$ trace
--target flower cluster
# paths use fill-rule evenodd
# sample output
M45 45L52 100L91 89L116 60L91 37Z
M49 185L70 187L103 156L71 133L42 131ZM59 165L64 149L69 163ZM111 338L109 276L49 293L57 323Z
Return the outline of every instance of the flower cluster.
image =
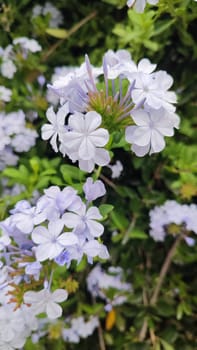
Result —
M150 63L149 59L142 59L137 66L126 49L115 52L110 50L104 55L102 67L92 67L87 56L85 62L79 67L54 81L52 85L47 86L59 97L60 105L56 114L51 106L46 113L49 123L42 126L42 139L49 140L55 152L60 151L63 155L67 155L73 162L78 161L80 169L91 172L96 164L102 167L110 163L110 146L113 142L116 132L122 132L127 142L132 144L132 151L138 156L160 152L165 146L164 136L173 136L175 128L179 128L179 118L175 112L176 94L169 90L173 82L173 78L164 71L154 72L156 65Z
M38 42L34 39L30 39L26 37L19 37L14 39L12 44L8 45L4 50L1 46L0 49L0 72L2 76L8 78L8 79L12 79L17 70L17 66L16 65L20 57L24 59L26 59L29 52L34 53L41 51L41 47Z
M32 18L34 18L38 16L50 16L49 25L51 27L58 27L63 21L63 17L61 13L52 3L48 2L47 2L43 5L45 6L37 5L33 7L33 11Z
M172 200L170 200L165 202L163 206L157 206L152 210L150 212L150 234L152 238L156 241L164 241L166 234L169 229L171 224L177 225L177 229L173 230L172 229L172 233L179 234L184 231L197 233L197 205L193 204L189 205L184 204L180 204ZM185 239L188 244L192 244L193 242L192 238L186 236Z
M87 321L85 321L83 316L81 316L77 318L73 318L69 323L70 323L70 327L64 328L62 330L62 338L67 342L74 343L78 343L80 342L80 338L86 338L91 335L98 326L99 322L97 317L93 316Z
M27 337L31 335L31 332L36 330L38 326L37 320L28 307L24 305L19 309L15 310L15 306L12 304L2 304L0 307L0 349L5 350L21 349L24 345ZM1 304L1 299L0 302Z
M54 68L54 72L51 77L51 82L53 83L57 80L62 77L62 78L66 76L69 73L73 72L77 67L67 66L59 66L61 67L56 67ZM57 106L59 102L59 97L52 89L48 89L46 94L46 98L49 104L51 104L55 106Z
M83 340L93 334L94 330L98 327L99 321L96 316L92 316L88 318L83 316L76 317L70 316L65 319L60 321L58 320L52 320L47 318L37 319L38 324L38 328L32 332L32 343L38 343L39 339L47 335L51 338L57 339L61 337L66 343L72 343L76 344L80 342L82 337Z
M38 135L36 131L27 127L26 128L25 116L24 112L21 110L7 114L0 112L0 135L1 139L0 144L0 167L1 171L6 165L16 165L18 158L14 152L20 153L29 151L29 149L35 145L35 141Z
M84 255L91 264L93 259L97 256L103 259L107 259L109 255L106 247L100 242L100 238L103 233L104 229L103 225L98 222L102 217L98 208L92 204L92 201L105 194L105 188L102 182L98 180L94 182L89 177L83 187L86 201L82 201L75 189L69 186L62 190L57 186L52 186L45 190L43 195L38 199L36 204L33 206L26 200L19 201L14 208L10 212L10 216L0 223L1 232L0 241L0 303L2 310L2 329L6 328L7 320L4 316L7 306L11 310L9 316L12 319L9 321L20 325L20 322L15 322L15 317L22 317L20 313L31 312L34 317L41 313L45 313L49 319L56 319L62 315L62 309L59 303L65 301L69 295L65 289L58 289L54 290L52 287L55 266L65 266L69 267L73 259L79 263ZM25 321L28 317L27 313L20 328L23 335L20 339L22 346L24 342L24 337L28 336L34 326L26 325ZM0 342L12 341L18 326L14 326L13 331L8 339L0 332ZM17 342L15 346L10 343L10 347L19 347ZM18 310L16 314L12 314L12 310ZM26 326L30 332L25 332Z
M122 282L123 276L123 270L119 267L110 267L107 272L103 271L100 265L98 263L92 270L89 274L87 278L87 287L89 291L93 297L98 297L106 301L106 305L105 307L106 311L110 311L113 306L123 304L127 300L125 292L131 292L132 288L131 283ZM108 293L109 290L114 293Z
M1 85L0 86L0 103L1 101L5 102L9 102L11 99L12 91L9 89Z

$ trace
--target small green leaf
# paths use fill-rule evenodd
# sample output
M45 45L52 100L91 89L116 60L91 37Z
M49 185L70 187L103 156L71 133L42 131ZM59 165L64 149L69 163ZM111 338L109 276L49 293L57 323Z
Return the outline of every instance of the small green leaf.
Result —
M109 204L102 204L99 208L100 212L103 217L104 220L112 210L113 210L114 206Z
M72 185L73 180L76 180L80 182L83 181L85 176L85 172L76 167L71 165L65 164L60 167L60 170L64 179L68 184Z
M65 29L53 28L47 28L46 31L46 33L56 38L60 39L64 39L68 37L68 33Z
M56 174L56 170L52 168L49 168L40 173L40 176L55 175Z
M164 349L165 350L175 350L173 346L164 340L160 338L160 341Z
M142 231L137 229L133 229L129 234L129 238L134 239L147 239L148 237L148 235Z
M128 227L129 223L125 216L121 213L117 211L114 211L114 210L110 213L110 217L114 226L115 226L115 229L124 230Z

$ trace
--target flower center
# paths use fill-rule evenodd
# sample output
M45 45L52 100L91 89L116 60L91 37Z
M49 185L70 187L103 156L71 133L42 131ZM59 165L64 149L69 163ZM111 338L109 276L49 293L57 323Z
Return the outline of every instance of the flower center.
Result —
M102 116L102 126L107 129L111 132L117 130L117 123L120 126L131 124L131 120L130 116L126 115L130 113L128 113L132 108L132 107L128 105L127 100L125 102L120 100L118 97L118 95L114 96L106 96L106 94L102 89L101 91L91 92L89 92L89 102L87 108L88 112L94 110Z

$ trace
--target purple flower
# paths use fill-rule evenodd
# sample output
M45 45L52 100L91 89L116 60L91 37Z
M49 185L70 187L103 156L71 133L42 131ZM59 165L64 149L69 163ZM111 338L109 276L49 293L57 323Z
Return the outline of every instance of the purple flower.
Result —
M89 178L87 178L86 182L83 187L83 188L85 195L86 200L90 202L102 196L106 193L106 190L104 185L102 181L98 180L97 179L94 183L93 180L90 176Z

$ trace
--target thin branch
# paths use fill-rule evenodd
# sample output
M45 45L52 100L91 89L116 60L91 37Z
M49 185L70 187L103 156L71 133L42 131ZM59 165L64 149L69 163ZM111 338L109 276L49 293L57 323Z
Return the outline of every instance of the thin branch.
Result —
M173 244L167 255L165 260L160 271L159 278L158 278L156 286L153 292L153 294L150 300L150 304L151 306L155 306L158 300L159 294L161 290L161 287L168 271L170 267L173 257L177 248L183 237L183 236L184 235L180 234ZM139 340L142 341L145 339L147 333L148 325L147 319L145 319L139 334Z
M142 327L139 334L139 340L142 342L146 337L148 327L148 323L146 318L143 323Z
M98 14L96 13L98 12L94 11L80 21L69 30L68 30L66 38L62 39L61 39L54 44L42 58L42 61L44 61L48 59L48 57L52 55L61 44L73 34L77 31L85 24L92 19Z
M123 242L122 240L122 245L124 245L128 242L129 238L129 236L131 232L135 226L136 221L137 217L135 214L134 214L130 224L124 235Z
M100 174L100 178L111 187L112 187L115 191L117 186L110 180L105 176L102 174Z
M103 335L103 331L100 323L100 321L98 327L98 332L99 344L100 350L106 350L104 339Z
M168 271L177 247L182 239L183 238L181 233L175 241L168 253L168 254L162 266L159 277L157 282L156 287L150 301L150 305L154 306L157 302L160 291L165 277Z

